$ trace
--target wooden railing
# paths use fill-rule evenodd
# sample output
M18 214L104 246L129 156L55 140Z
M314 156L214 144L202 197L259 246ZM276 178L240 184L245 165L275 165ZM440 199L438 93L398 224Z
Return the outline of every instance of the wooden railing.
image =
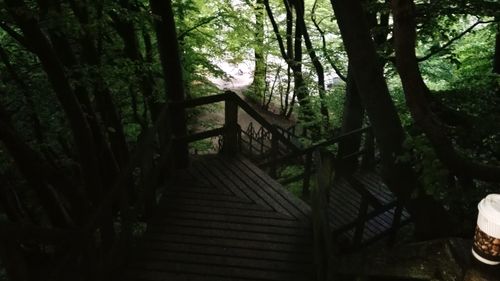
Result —
M152 215L157 203L157 191L160 181L168 180L168 176L173 164L170 156L173 148L180 143L188 143L212 137L222 136L223 140L222 153L229 155L238 155L241 143L241 130L238 124L238 108L243 110L270 134L271 145L269 159L260 166L267 168L270 175L276 177L278 167L285 165L292 159L302 161L305 168L304 173L296 180L303 180L303 195L308 196L314 170L321 169L313 163L313 154L322 148L335 144L352 135L369 132L370 128L362 128L306 148L300 148L287 136L263 117L236 94L230 91L221 94L189 100L179 103L171 103L164 107L156 122L139 141L126 168L122 170L113 185L90 215L86 223L81 227L73 229L55 229L26 225L4 224L0 225L0 254L12 281L30 281L28 266L24 260L20 245L27 243L37 243L53 247L58 254L58 259L52 262L53 268L49 276L38 276L43 280L111 280L111 273L123 260L126 247L133 239L135 222L145 222ZM169 108L191 108L219 102L225 102L225 124L221 127L176 138L172 138L169 127ZM286 147L289 154L282 156L278 154L280 145ZM344 157L357 157L364 152L360 151ZM140 184L133 184L138 180Z
M238 154L240 147L241 135L241 129L238 123L238 108L244 111L269 133L271 142L271 158L277 158L276 152L279 144L285 145L291 151L298 151L299 149L295 144L278 131L278 129L263 117L254 109L234 92L228 91L222 94L203 97L178 103L172 105L187 108L191 108L220 102L224 102L225 106L225 124L221 127L193 134L182 140L190 142L220 135L223 137L223 143L222 152L226 154L233 155Z
M317 170L317 168L313 160L313 154L317 151L327 147L330 147L337 144L346 139L358 134L366 134L368 140L371 133L371 126L358 129L354 130L347 133L336 136L328 140L317 143L305 148L300 149L275 159L268 160L259 164L260 168L273 167L282 167L294 162L302 164L304 167L304 171L297 175L280 180L280 183L284 185L302 180L302 194L304 198L307 198L310 192L311 180ZM367 155L371 155L373 151L372 142L367 143L360 150L340 158L335 158L336 166L342 165L342 161L348 160L348 159ZM363 163L368 162L364 156L363 158Z

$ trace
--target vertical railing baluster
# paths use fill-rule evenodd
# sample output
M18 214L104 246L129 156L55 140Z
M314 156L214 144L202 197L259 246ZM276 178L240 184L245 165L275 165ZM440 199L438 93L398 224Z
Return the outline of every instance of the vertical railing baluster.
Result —
M309 196L310 190L310 180L311 176L313 155L313 151L309 151L306 155L304 171L304 175L302 193L302 197L306 198Z
M227 155L235 155L238 151L238 106L235 100L229 96L225 101L225 127L224 136L223 153Z
M279 145L278 141L278 137L273 133L271 135L271 159L272 163L270 167L270 176L274 178L277 178L277 163L276 163L278 155L278 145Z
M365 136L365 142L364 147L365 145L365 151L366 151L362 159L361 168L366 169L372 168L372 167L375 163L375 139L371 128L366 131Z

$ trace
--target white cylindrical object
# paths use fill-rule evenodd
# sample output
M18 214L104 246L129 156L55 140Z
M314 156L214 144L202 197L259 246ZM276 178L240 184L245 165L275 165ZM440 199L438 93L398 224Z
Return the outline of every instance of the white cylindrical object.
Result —
M494 265L500 264L500 194L490 194L482 200L478 205L479 212L477 222L476 233L475 233L472 252L475 257L480 261L487 264Z

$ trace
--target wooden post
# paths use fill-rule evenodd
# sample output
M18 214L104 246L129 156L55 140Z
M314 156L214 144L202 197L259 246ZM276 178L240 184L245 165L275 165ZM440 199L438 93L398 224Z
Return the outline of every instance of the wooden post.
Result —
M365 138L365 144L364 144L366 152L362 160L361 166L363 169L367 169L371 168L374 164L375 160L374 152L375 148L375 141L372 129L368 129L370 130L366 131Z
M153 212L154 206L156 202L155 186L158 182L152 179L151 177L153 169L153 158L154 150L153 143L150 143L146 148L144 152L142 161L141 166L141 184L144 191L142 195L143 197L144 210L144 214L146 218L150 218Z
M304 171L304 175L303 184L302 195L304 198L308 198L306 197L309 196L310 190L310 180L311 176L313 152L311 151L306 154L305 166Z
M238 106L236 102L232 99L228 97L225 102L225 129L224 134L223 153L226 155L233 155L237 154L238 150Z
M396 237L397 231L400 225L402 216L403 208L402 204L399 201L396 206L395 211L393 217L393 221L391 226L390 235L388 243L389 245L393 245L396 240Z
M278 145L279 145L278 141L278 137L273 133L271 135L271 159L272 163L270 167L270 171L269 173L272 178L276 178L277 176L277 162L276 164L278 153Z

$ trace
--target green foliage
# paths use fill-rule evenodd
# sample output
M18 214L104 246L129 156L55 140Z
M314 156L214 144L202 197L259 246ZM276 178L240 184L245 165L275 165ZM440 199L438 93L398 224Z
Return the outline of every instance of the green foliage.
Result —
M496 24L482 25L478 26L472 31L460 39L447 49L443 51L421 64L422 72L429 87L434 90L465 89L474 89L478 91L491 88L496 79L492 73L492 60L493 56L495 35L494 28ZM450 30L464 30L471 25L471 20L468 18L458 22L449 22L449 19L444 21ZM421 51L430 45L424 42ZM450 35L442 40L450 40ZM432 44L429 51L432 52Z
M288 166L287 166L281 171L279 175L279 179L287 179L304 173L304 167L301 165L290 165ZM290 183L285 187L296 196L300 198L302 195L302 188L303 184L301 180L298 181Z
M427 139L424 135L418 135L414 136L408 136L405 140L404 147L408 152L397 160L406 162L411 159L410 152L413 157L414 163L414 168L420 176L419 177L420 185L425 193L434 197L439 200L443 200L446 199L449 192L447 184L449 175L448 171L436 157L434 150Z

